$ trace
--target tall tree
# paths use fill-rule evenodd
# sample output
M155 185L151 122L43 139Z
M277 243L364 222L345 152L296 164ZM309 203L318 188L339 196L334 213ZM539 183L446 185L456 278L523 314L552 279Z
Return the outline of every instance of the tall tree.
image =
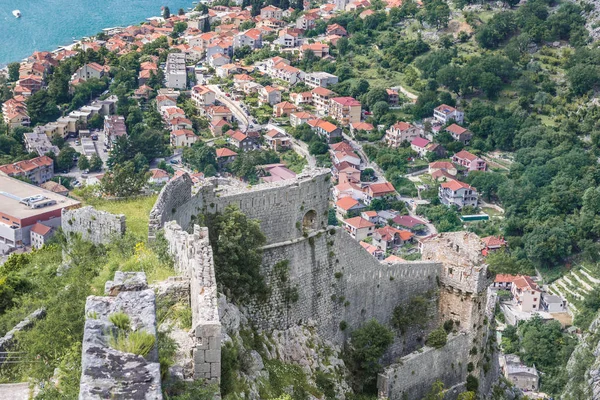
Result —
M19 80L19 74L20 64L17 62L12 63L8 64L8 78L10 82L14 82L18 80Z
M105 174L101 181L101 189L103 193L119 197L128 197L140 193L147 182L149 177L149 173L145 171L137 171L135 163L132 161L128 161L123 164L114 165L113 169Z

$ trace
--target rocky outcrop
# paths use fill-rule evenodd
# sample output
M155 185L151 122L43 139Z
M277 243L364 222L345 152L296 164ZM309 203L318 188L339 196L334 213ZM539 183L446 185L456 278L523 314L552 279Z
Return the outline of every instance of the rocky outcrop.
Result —
M330 342L322 339L318 334L314 322L310 321L303 325L297 325L285 330L274 330L270 332L252 329L246 316L238 307L228 302L224 295L220 294L218 304L219 312L223 330L223 343L236 342L241 348L243 363L243 368L238 372L238 376L247 386L247 399L260 399L259 391L261 385L269 381L269 372L266 364L272 361L277 361L287 364L292 364L300 366L308 381L312 386L316 386L316 377L318 372L333 377L334 390L338 399L344 399L344 394L352 391L344 378L348 374L344 363L340 357L341 349ZM252 346L243 339L250 331L259 336L258 340L253 340ZM256 347L256 343L263 344Z
M117 328L110 320L111 314L124 313L129 317L132 331L144 331L156 336L155 293L147 287L145 274L141 272L116 272L114 281L106 282L105 293L109 296L88 296L85 307L86 317L82 350L82 371L79 398L81 400L119 398L124 399L133 399L156 400L162 399L160 369L156 344L145 357L131 353L123 352L111 347L111 339L117 335Z
M580 342L571 355L566 367L569 379L560 399L569 400L575 400L600 399L600 313L591 324L588 333L584 334Z

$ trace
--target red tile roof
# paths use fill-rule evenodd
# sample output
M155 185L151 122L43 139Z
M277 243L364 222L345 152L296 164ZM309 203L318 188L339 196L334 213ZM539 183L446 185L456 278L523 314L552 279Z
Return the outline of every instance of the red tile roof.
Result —
M417 137L412 140L411 145L417 146L418 147L425 148L430 142L430 141L424 138L420 137Z
M360 204L359 202L351 197L344 197L337 201L336 204L337 207L347 211L356 206Z
M412 228L417 225L421 225L425 224L425 222L417 218L415 218L411 216L406 215L402 215L400 216L396 216L393 220L393 222L397 224L408 228Z
M52 231L52 228L38 222L34 224L35 225L31 228L31 232L33 232L39 235L44 236L45 236Z
M478 158L478 157L471 153L465 150L462 150L453 156L462 159L466 159L470 161L473 161Z
M404 131L414 127L414 126L409 123L400 121L397 121L392 127L392 128L397 130Z
M474 190L476 189L467 184L454 179L447 182L445 182L441 184L442 188L448 188L452 190L452 191L456 191L462 189L470 189Z
M360 102L352 97L338 97L330 99L333 101L343 106L360 106L361 104Z
M395 188L394 187L391 183L387 182L382 182L384 183L374 183L368 186L368 187L373 194L373 196L378 196L386 194L395 192Z
M446 128L446 130L457 135L459 135L467 131L468 130L458 125L453 123L454 124L452 124Z
M437 161L429 164L429 168L434 169L453 169L455 168L453 164L451 162L443 161Z
M358 229L363 228L374 227L375 225L369 221L359 216L355 217L344 220L344 224L345 223L353 227Z
M236 156L237 154L237 153L227 148L220 148L216 150L216 156L217 158L226 157Z

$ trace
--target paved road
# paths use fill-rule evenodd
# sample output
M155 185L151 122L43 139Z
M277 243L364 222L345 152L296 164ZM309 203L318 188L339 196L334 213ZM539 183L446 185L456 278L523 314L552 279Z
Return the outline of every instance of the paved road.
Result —
M375 163L370 161L366 154L363 150L362 145L349 136L343 133L343 138L349 143L358 154L364 162L365 168L370 168L374 170L377 181L375 182L385 182L386 180L384 176L384 171Z
M246 132L247 130L252 128L252 124L250 118L246 112L242 109L240 103L226 96L224 92L220 89L218 85L208 85L207 87L212 90L216 93L216 99L230 109L236 118L239 122L239 128L242 132Z

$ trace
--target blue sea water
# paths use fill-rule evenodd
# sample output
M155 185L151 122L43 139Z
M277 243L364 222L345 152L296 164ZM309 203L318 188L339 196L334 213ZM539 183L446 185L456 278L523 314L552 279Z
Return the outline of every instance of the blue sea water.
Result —
M73 40L96 34L104 28L119 26L125 26L141 22L150 17L160 15L162 6L168 6L172 14L176 12L181 8L193 7L192 0L28 0L0 0L0 66L15 61L19 61L35 51L46 51L53 50L59 46L71 44ZM16 9L20 10L23 16L19 19L15 18L11 12Z

